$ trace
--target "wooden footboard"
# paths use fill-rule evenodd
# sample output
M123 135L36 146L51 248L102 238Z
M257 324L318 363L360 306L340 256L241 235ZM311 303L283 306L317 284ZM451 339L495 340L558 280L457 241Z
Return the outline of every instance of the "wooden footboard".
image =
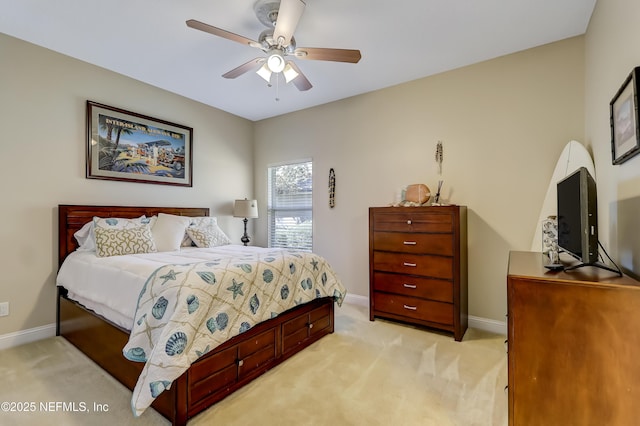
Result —
M232 339L208 353L193 364L190 369L173 383L170 390L163 392L155 401L152 406L175 425L184 425L189 419L212 405L334 330L334 304L332 298L322 298L297 307L256 326ZM65 289L59 289L58 334L64 337L129 389L133 389L144 364L130 361L123 357L122 350L128 339L128 332L66 297Z

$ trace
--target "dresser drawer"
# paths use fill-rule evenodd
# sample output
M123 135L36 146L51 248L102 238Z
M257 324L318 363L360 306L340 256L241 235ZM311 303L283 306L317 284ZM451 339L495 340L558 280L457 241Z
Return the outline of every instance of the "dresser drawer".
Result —
M449 257L426 255L422 255L382 252L374 251L373 256L373 269L376 271L381 271L424 276L447 279L453 279L453 258Z
M397 212L379 213L374 216L373 221L373 231L407 232L411 233L416 232L452 233L454 228L452 214L448 212L438 212L432 211L428 212L422 211L412 211L408 206L406 212Z
M451 303L453 302L453 282L446 280L432 279L419 277L408 275L393 274L380 272L374 272L373 277L374 280L373 285L374 291L378 291L405 295L407 296L416 297Z
M415 319L449 325L453 325L453 305L448 303L438 302L398 295L374 292L374 306L376 312L385 312L392 314L406 317L409 319Z
M376 250L424 254L435 254L449 256L454 254L453 234L427 234L413 233L415 234L392 232L374 232L373 237L373 242Z

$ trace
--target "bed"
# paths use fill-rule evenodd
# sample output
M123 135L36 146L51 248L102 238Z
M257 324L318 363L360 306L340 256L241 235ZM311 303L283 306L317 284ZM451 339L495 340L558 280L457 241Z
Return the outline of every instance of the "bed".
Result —
M184 425L188 420L262 374L318 340L334 331L334 306L335 296L321 296L316 289L315 299L305 302L300 301L296 306L248 328L218 346L206 351L181 375L155 397L151 406L176 425ZM77 297L65 287L58 285L57 334L66 339L128 388L134 390L146 363L130 361L123 354L123 350L130 341L130 331L119 321L107 319L76 301ZM162 213L175 216L198 217L209 216L209 209L202 208L131 207L110 206L58 205L59 235L59 267L79 247L74 234L95 217L108 218L132 218L157 216ZM198 273L206 277L206 273Z

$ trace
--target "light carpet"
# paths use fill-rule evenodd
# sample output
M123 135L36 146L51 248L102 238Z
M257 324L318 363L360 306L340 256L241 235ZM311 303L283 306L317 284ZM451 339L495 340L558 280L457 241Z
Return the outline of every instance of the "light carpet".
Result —
M449 335L382 320L369 321L367 308L345 304L336 310L335 333L324 338L189 421L189 425L388 425L446 425L497 426L507 425L507 359L503 336L473 329L467 331L462 342L457 342ZM130 408L131 392L97 366L63 338L56 337L0 351L0 403L7 402L19 412L0 411L0 425L41 425L49 423L59 425L168 425L169 421L150 408L140 418L134 419Z

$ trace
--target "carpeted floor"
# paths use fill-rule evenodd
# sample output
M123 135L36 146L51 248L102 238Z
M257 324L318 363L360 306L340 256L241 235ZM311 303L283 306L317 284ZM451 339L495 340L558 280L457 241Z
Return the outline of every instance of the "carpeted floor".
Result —
M507 426L507 360L503 336L469 328L462 342L455 342L451 336L382 320L369 321L367 308L346 304L336 310L336 331L191 420L189 425L359 425L448 425ZM0 352L0 403L9 402L9 408L23 412L6 412L7 404L3 404L0 413L0 425L167 425L168 421L150 408L138 419L133 418L130 407L130 392L62 338L56 337L5 350Z

